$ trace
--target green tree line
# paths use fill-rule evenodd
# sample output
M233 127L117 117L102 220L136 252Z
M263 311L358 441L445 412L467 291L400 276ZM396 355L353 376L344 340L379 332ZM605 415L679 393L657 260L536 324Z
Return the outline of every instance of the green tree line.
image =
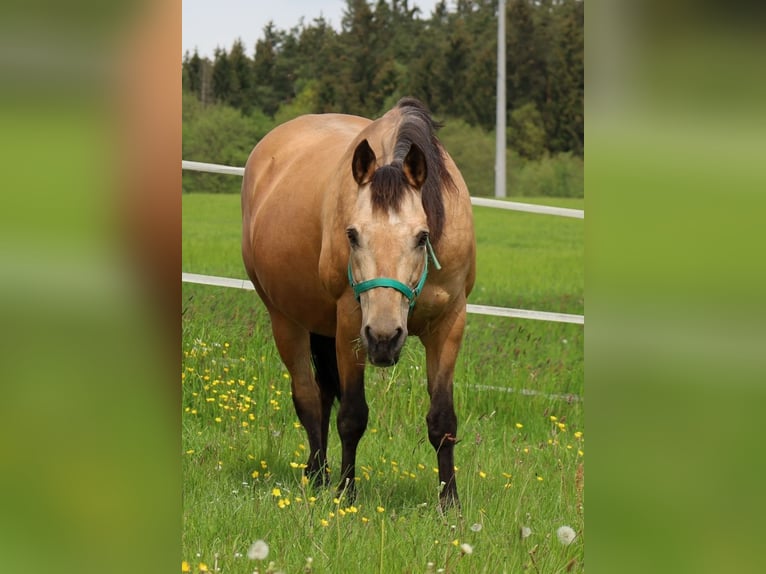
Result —
M273 126L302 113L341 112L376 118L408 94L423 100L437 118L459 125L448 148L453 156L472 155L470 149L460 150L468 141L482 138L482 148L493 136L496 105L497 0L441 0L428 17L410 0L347 0L339 32L321 17L285 31L268 24L255 44L252 58L241 40L235 40L230 49L218 48L211 59L186 52L182 65L184 97L184 158L243 165L252 146ZM549 176L550 184L536 185L536 192L515 189L509 180L510 195L582 195L582 159L584 151L583 110L584 76L583 51L584 6L581 0L508 0L506 10L507 137L510 165L516 169L509 179L518 178L522 169ZM489 172L472 184L464 172L473 194L492 194L485 181L493 178L494 151L481 164L489 163ZM218 186L198 173L193 179L184 175L185 190L204 181L207 191L229 191L232 182ZM218 143L213 157L210 140Z

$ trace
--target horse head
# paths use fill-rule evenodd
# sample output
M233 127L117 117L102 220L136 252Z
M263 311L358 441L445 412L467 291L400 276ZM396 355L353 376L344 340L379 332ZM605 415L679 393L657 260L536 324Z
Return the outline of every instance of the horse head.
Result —
M355 205L351 212L346 231L350 248L350 257L348 269L349 280L360 303L362 318L360 336L372 364L378 366L391 366L397 363L407 335L408 317L424 284L428 267L429 228L420 193L427 176L426 158L417 144L411 143L403 158L394 160L389 164L378 167L375 153L366 139L357 145L353 156L352 171L358 190Z

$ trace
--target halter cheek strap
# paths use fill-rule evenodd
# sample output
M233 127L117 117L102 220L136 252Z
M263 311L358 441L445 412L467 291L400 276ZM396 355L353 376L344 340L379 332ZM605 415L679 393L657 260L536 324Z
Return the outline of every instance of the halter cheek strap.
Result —
M384 287L396 289L406 297L410 303L410 312L414 308L417 297L421 293L426 281L428 272L428 263L429 255L433 259L434 265L437 270L442 269L436 257L432 246L429 239L426 242L427 249L424 256L425 258L423 271L416 287L412 289L405 284L395 279L383 277L368 280L358 283L354 281L352 271L351 262L349 259L348 270L348 274L349 282L354 292L356 300L359 301L361 294L374 288Z

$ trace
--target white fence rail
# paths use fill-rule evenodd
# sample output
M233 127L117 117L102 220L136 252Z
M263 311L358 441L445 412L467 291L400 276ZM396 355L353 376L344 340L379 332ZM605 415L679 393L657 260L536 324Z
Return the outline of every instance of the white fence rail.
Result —
M499 307L482 305L467 304L467 313L495 316L579 324L584 324L584 315L569 314ZM471 197L472 204L478 206L574 218L584 219L584 211L580 210L490 199L486 198ZM247 280L188 273L182 273L182 282L249 290L254 290L251 282ZM182 169L187 170L221 174L243 176L245 168L192 161L182 160Z
M561 216L566 217L584 219L584 210L581 210L508 201L478 197L471 197L471 201L473 205L478 206L549 215ZM187 170L232 175L243 176L245 168L192 161L182 160L182 169Z
M526 310L520 309L468 304L467 313L495 316L538 320L579 324L584 324L584 315L579 315ZM248 280L197 274L183 272L182 277L182 282L247 290L254 290L252 283Z

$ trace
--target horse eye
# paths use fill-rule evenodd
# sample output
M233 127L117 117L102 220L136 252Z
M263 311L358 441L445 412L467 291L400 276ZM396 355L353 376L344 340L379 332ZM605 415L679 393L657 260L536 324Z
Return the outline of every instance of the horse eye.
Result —
M346 234L348 238L350 244L353 249L359 246L358 235L358 231L354 227L350 227L346 229Z
M417 247L425 247L426 244L429 237L429 233L427 231L423 231L418 234L417 239Z

